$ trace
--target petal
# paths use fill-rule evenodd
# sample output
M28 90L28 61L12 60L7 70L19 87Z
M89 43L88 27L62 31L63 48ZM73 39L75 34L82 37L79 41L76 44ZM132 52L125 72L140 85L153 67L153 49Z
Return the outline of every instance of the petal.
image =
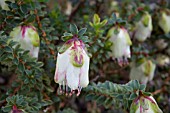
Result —
M131 57L130 46L127 46L125 49L125 51L124 56L128 58L130 58Z
M38 58L39 48L40 47L33 47L33 48L30 52L32 56L33 57Z
M90 59L84 50L83 52L84 56L83 54L84 59L84 63L82 67L81 68L80 82L80 86L82 87L86 87L89 83L89 65Z
M56 83L59 83L65 80L66 73L69 62L69 54L70 50L65 51L63 54L59 54L59 52L57 58L56 69L54 79Z
M66 76L66 81L69 87L73 90L78 89L79 84L80 72L80 68L74 66L70 63L67 69Z

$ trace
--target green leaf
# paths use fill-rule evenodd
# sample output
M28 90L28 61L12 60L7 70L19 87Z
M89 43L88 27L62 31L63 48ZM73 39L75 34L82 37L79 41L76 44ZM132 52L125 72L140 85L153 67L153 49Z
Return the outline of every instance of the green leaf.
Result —
M29 15L27 18L26 22L29 23L34 22L35 18L35 15Z
M132 93L129 98L130 100L134 100L137 96L137 94L136 93Z
M19 63L18 68L20 72L24 72L25 68L23 64L21 63Z
M89 42L88 36L81 36L80 38L84 43Z
M4 51L11 53L12 52L12 48L8 46L7 45L4 49Z
M140 90L145 91L146 85L145 84L141 84L140 87L139 91Z
M88 28L83 28L79 30L78 35L79 36L83 36L87 29Z
M27 6L28 5L24 4L20 6L20 9L23 14L27 14L28 11Z
M101 26L104 26L107 22L106 18L105 21L104 19L101 23L100 22Z
M93 21L94 24L96 24L100 23L100 18L98 14L94 14Z
M12 105L8 105L2 108L4 112L10 112L12 109Z
M78 29L76 25L74 24L70 24L70 32L73 34L78 34Z

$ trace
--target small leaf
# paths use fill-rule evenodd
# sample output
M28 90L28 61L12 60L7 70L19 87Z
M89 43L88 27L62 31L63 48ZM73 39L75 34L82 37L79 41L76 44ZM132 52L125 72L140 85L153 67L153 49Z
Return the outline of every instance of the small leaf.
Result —
M105 21L104 19L101 23L101 26L104 26L107 22L106 18Z
M89 42L88 36L81 36L80 38L84 43Z
M29 23L33 22L35 19L35 15L30 15L29 17L28 15L26 22Z
M79 36L85 35L83 34L86 32L87 28L83 28L79 30L78 35Z
M129 98L130 100L134 100L137 96L136 93L132 93Z
M9 106L6 106L2 108L4 112L10 112L12 109L12 105L7 105Z
M111 16L113 20L116 20L116 14L114 13L112 13L112 16Z
M11 53L12 51L12 49L8 46L7 45L4 49L4 51Z
M94 14L93 21L94 24L96 24L100 23L100 18L98 14Z
M140 90L143 90L144 91L146 87L146 85L145 84L141 84L140 86Z
M65 32L64 35L64 36L68 36L72 37L73 35L70 33Z
M70 24L70 32L74 34L78 34L78 30L76 25L74 24Z
M25 69L24 65L21 63L19 63L18 68L20 72L23 72Z

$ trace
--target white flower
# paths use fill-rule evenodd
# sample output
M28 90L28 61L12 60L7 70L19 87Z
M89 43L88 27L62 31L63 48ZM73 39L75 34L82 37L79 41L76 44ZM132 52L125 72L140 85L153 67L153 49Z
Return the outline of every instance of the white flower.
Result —
M14 28L12 32L11 31L10 35L12 38L10 40L16 41L20 43L22 49L23 48L24 50L28 50L30 51L30 55L33 57L38 58L39 49L40 41L39 36L37 32L35 27L31 26L20 26L15 28Z
M117 28L117 29L114 27L110 29L108 33L108 37L110 37L110 41L113 43L111 47L112 53L112 57L113 59L117 59L120 65L121 65L125 62L123 61L127 62L127 58L130 58L131 57L130 46L131 44L132 46L132 43L128 33L126 30L127 29L121 28ZM116 30L119 32L115 33L115 31Z
M136 62L133 62L131 66L130 77L131 80L139 80L141 83L146 84L147 84L147 82L152 80L153 79L156 66L151 60L141 59Z
M159 39L155 41L155 44L158 49L161 50L165 49L168 45L168 41L167 43L164 39Z
M152 29L152 19L150 15L146 12L142 17L140 21L136 24L135 29L134 38L141 42L145 41L147 37L150 37L153 27Z
M59 52L58 55L57 59L56 68L54 79L56 83L59 83L60 87L60 91L63 84L63 89L66 94L68 93L68 86L71 90L70 96L73 92L74 94L74 90L78 90L77 96L78 95L79 95L82 88L82 87L86 87L89 83L88 70L89 72L89 65L90 59L85 50L85 46L83 42L77 38L73 38L73 39L68 40L62 47Z
M157 103L153 97L151 96L145 96L143 95L138 97L134 100L133 101L130 108L130 113L164 113L162 111L157 104Z
M168 14L165 12L161 12L161 15L159 19L159 23L158 23L161 28L164 32L166 34L170 32L170 15L166 15Z
M157 55L156 61L158 65L158 66L162 67L165 66L169 66L170 64L170 59L168 55L158 54L160 55Z
M5 10L9 10L9 8L7 4L6 5L5 1L9 1L14 2L14 0L0 0L0 4L2 9Z

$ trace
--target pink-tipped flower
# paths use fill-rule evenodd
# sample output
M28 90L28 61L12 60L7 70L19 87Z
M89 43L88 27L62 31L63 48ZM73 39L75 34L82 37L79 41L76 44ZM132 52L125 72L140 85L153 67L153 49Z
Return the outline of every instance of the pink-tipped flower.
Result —
M19 26L15 28L14 28L12 32L11 31L10 36L13 38L9 39L17 42L19 42L19 43L24 50L29 50L30 52L30 56L37 58L38 58L38 57L40 42L39 36L37 32L35 27L33 26Z
M141 42L145 41L148 37L150 37L153 27L152 26L152 20L151 15L147 12L145 12L142 17L140 21L137 23L136 22L134 37L135 38L139 41Z
M110 41L113 43L111 48L112 52L112 57L113 59L117 59L119 64L121 65L127 63L127 58L130 58L131 56L130 47L132 44L130 37L126 29L124 28L117 28L117 29L114 27L110 29L108 33L108 37L110 37ZM117 33L114 31L117 30Z
M130 113L164 113L162 111L157 104L155 100L152 96L143 96L143 95L138 97L134 100L133 101L130 108Z
M133 80L138 80L143 84L147 84L147 82L152 80L154 76L155 68L156 70L156 65L150 60L143 58L136 61L131 63L130 79Z
M77 95L79 95L82 88L82 87L86 87L89 83L88 70L89 72L89 65L90 59L85 50L85 46L83 42L77 38L73 38L69 40L61 47L61 48L58 54L56 66L56 69L54 79L56 83L59 83L60 92L66 92L64 93L68 94L68 86L71 90L71 91L70 95L74 93L76 89L78 91Z

